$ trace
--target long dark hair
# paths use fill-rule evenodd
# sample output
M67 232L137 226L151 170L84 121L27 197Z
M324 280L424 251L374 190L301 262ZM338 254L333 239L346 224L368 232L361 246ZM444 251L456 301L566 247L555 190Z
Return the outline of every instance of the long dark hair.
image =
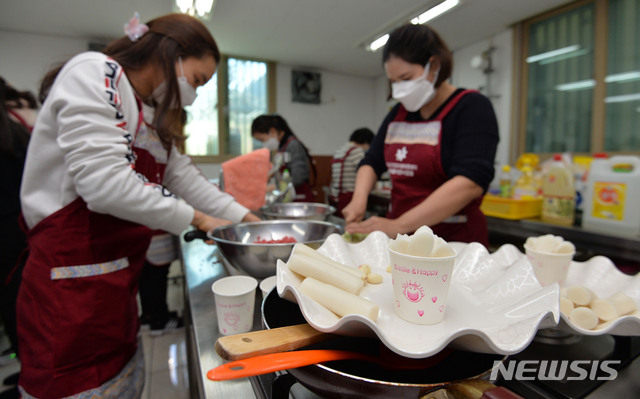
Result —
M426 25L421 25L407 24L396 29L391 33L382 53L382 62L385 63L392 56L398 57L409 63L418 64L424 67L432 56L436 56L440 62L440 68L435 87L439 87L441 83L447 80L451 75L453 68L453 57L451 52L447 45L437 32Z
M30 137L29 132L26 127L10 118L8 113L9 109L23 108L21 100L26 100L28 108L37 109L37 103L32 93L25 91L21 92L6 83L4 79L0 77L0 152L17 159L24 157Z
M313 172L314 181L317 176L317 171L315 165L307 147L304 144L295 134L289 126L286 120L281 116L277 114L272 114L268 115L261 115L254 119L252 123L251 130L252 135L256 133L268 133L272 128L285 133L280 141L280 147L291 137L294 137L301 145L306 154Z
M217 65L220 60L220 52L214 39L202 22L195 18L185 14L174 13L159 17L146 23L150 29L136 41L132 41L128 36L124 36L108 44L101 52L116 60L123 68L125 73L142 69L150 63L154 63L161 66L167 85L164 99L156 106L153 124L164 147L168 149L174 143L178 145L185 141L184 128L186 119L182 109L173 107L176 99L180 99L175 64L179 57L185 58L192 57L201 58L207 56L213 56ZM40 95L42 103L62 66L56 67L47 73L41 82Z

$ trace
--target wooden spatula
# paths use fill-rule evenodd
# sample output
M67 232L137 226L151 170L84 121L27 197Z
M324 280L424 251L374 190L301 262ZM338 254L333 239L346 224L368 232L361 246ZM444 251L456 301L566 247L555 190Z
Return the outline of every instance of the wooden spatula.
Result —
M276 328L220 337L215 344L215 350L224 360L239 360L260 355L294 350L333 338L338 336L333 334L321 332L306 323L297 325Z

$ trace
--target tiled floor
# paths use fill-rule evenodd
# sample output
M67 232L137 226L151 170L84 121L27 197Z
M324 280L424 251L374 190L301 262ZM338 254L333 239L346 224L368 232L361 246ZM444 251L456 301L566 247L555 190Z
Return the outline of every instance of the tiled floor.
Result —
M148 330L142 330L141 334L145 358L145 387L141 399L189 399L189 383L186 350L185 328L181 328L158 336L152 336ZM182 314L183 308L183 273L179 262L174 262L170 268L167 300L170 309ZM19 371L20 365L18 360L14 360L7 365L0 365L0 383L9 375ZM0 337L0 350L4 350L9 345L3 333ZM0 384L0 393L11 388Z

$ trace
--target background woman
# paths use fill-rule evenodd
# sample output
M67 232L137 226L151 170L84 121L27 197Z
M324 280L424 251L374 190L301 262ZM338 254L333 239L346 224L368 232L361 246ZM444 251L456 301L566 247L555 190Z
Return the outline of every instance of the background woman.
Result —
M19 224L19 216L21 211L19 194L27 148L32 128L36 118L38 105L34 95L30 92L17 90L0 77L0 181L2 185L0 192L0 317L11 346L0 353L0 362L14 358L18 352L18 342L16 326L16 303L22 271L17 265L21 253L26 247L26 237ZM19 373L8 375L2 382L7 386L14 386L11 390L2 392L2 398L19 397L17 385Z
M256 118L252 123L252 136L263 143L265 147L272 151L277 151L277 154L282 157L284 161L280 167L280 171L289 170L296 194L294 201L301 202L314 202L314 197L310 182L310 174L312 169L315 177L316 172L312 162L312 159L307 148L296 136L289 126L285 119L279 115L271 114L273 115L262 115Z
M31 138L21 192L23 214L28 233L29 253L18 298L18 329L22 367L19 385L23 396L39 398L81 397L135 398L140 396L144 379L144 362L137 336L139 325L136 298L139 277L153 230L163 230L177 235L190 226L206 231L225 224L259 219L207 181L190 159L177 151L176 144L183 140L184 112L182 108L194 100L196 87L205 84L213 75L221 57L211 33L196 19L182 14L170 14L141 25L135 16L126 27L127 35L109 44L102 53L90 52L79 54L44 77L41 93L45 98Z
M479 209L482 197L494 175L494 159L499 138L497 122L490 100L475 91L456 88L447 81L452 73L452 54L438 34L427 26L410 24L397 29L391 34L383 52L383 65L392 87L392 97L401 102L387 114L358 171L353 199L343 211L347 223L346 230L351 233L367 233L377 230L383 231L393 238L399 233L411 233L422 225L429 225L436 234L449 241L478 242L488 245L488 231L485 217ZM392 183L391 201L386 218L375 216L363 221L369 193L382 173L388 170Z
M339 217L343 217L342 210L352 199L358 165L363 158L365 153L369 148L375 134L368 128L365 127L354 130L348 139L350 140L335 151L332 160L331 169L332 173L330 189L329 204L337 208L335 214Z

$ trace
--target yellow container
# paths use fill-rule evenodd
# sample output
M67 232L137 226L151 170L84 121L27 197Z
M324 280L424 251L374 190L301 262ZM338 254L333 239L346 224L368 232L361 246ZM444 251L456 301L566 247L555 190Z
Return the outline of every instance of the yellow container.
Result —
M516 219L533 218L541 216L542 202L542 197L517 199L505 198L488 194L484 196L480 209L483 213L488 216L514 220Z
M616 235L635 236L640 236L640 208L636 202L640 196L640 157L631 155L617 155L607 159L594 159L591 165L588 180L584 211L582 217L582 224L583 228Z

